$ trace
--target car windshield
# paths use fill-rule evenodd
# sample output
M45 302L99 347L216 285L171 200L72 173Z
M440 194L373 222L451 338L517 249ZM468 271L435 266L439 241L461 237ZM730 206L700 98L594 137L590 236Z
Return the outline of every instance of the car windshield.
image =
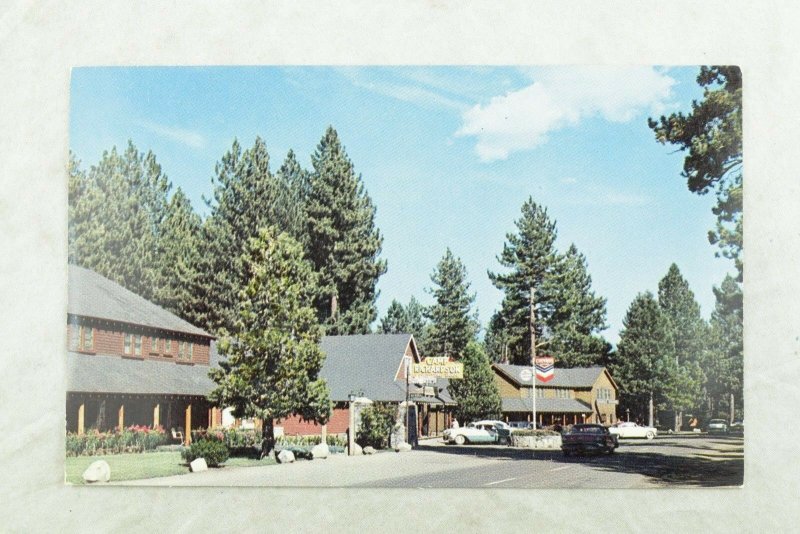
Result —
M714 419L710 421L710 424L725 424L725 420L718 419Z

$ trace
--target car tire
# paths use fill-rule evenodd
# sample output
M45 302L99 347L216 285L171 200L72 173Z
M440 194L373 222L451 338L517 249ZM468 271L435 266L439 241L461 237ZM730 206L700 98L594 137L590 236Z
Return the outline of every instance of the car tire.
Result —
M464 445L466 442L466 438L462 435L457 435L456 437L455 435L454 441L456 445Z
M652 431L648 431L646 435L646 439L650 440L654 439L655 436L653 432Z

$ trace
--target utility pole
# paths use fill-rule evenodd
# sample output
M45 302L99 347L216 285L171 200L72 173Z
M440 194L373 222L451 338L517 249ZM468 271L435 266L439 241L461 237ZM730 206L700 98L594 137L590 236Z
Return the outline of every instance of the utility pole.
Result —
M533 428L537 429L536 410L536 374L535 361L536 355L535 332L535 299L535 291L533 285L530 288L530 309L529 314L531 354L532 378L532 406Z

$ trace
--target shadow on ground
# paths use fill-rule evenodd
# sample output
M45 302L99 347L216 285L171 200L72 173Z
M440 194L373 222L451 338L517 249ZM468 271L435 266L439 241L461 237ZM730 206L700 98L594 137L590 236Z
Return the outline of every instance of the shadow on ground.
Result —
M497 447L461 446L433 446L421 444L418 449L437 453L516 461L529 460L543 460L567 464L580 463L602 471L638 474L648 477L656 484L702 487L739 486L743 484L744 464L743 455L726 451L711 455L707 454L690 453L685 455L643 451L629 450L627 444L623 444L618 450L624 453L605 454L592 456L564 457L561 451L551 451ZM687 448L711 450L708 446L691 446ZM662 446L678 447L682 445L666 444Z

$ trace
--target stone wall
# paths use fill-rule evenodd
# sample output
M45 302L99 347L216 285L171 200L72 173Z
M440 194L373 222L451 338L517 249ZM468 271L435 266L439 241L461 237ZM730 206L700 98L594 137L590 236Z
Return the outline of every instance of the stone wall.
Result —
M560 450L562 442L560 435L525 436L520 436L512 434L512 446L521 448L546 449Z

